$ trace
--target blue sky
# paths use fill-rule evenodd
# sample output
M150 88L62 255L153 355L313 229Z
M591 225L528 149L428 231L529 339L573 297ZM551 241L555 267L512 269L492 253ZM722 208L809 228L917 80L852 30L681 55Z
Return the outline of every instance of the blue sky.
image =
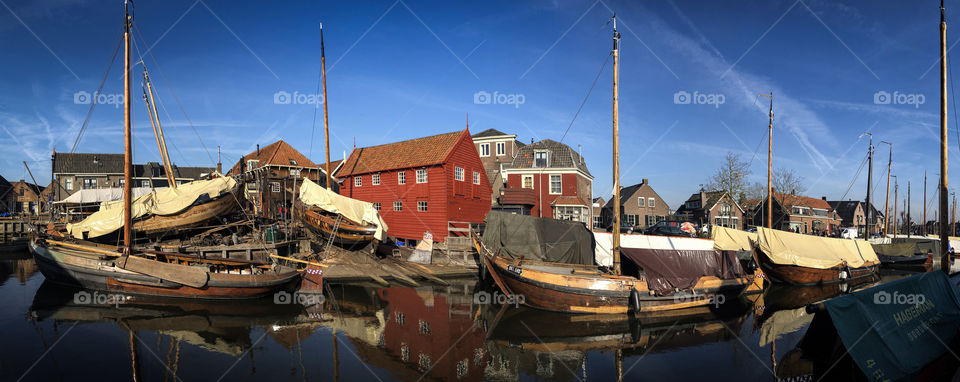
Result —
M162 102L161 115L173 161L182 166L211 166L221 145L226 168L257 145L284 139L319 163L323 159L322 117L308 101L316 89L320 63L318 21L324 21L332 158L340 158L354 146L373 145L462 129L468 112L472 133L491 128L518 135L521 142L550 138L581 148L594 178L595 196L610 196L611 66L608 62L577 120L563 136L611 48L611 27L603 25L616 10L622 35L621 72L621 182L631 184L647 178L673 209L704 183L729 150L753 160L751 181L766 181L766 105L756 94L775 93L774 166L793 169L805 178L809 197L863 198L866 187L866 170L850 185L868 147L863 131L873 132L878 154L875 164L876 199L883 203L887 148L880 139L894 144L894 170L904 195L907 181L912 181L914 217L920 215L923 171L929 171L929 190L934 190L938 169L938 2L842 2L810 0L720 2L706 1L539 1L429 2L405 0L335 2L137 1L135 62L143 53ZM74 102L78 94L95 92L122 29L122 1L54 1L2 0L0 11L0 69L0 173L12 181L28 177L20 161L27 160L39 182L48 183L50 150L69 151L90 105ZM97 106L77 152L122 152L122 108L107 104ZM135 161L159 160L141 93L138 65L134 85ZM122 92L122 61L117 59L104 88L105 101ZM960 154L951 98L951 169L960 168ZM474 103L478 92L502 95L523 104ZM674 100L682 91L698 97L688 104ZM291 95L291 104L274 102L280 91ZM947 9L949 24L960 10ZM960 40L955 33L948 41L950 47ZM722 99L722 104L696 103ZM950 174L960 183L960 170Z

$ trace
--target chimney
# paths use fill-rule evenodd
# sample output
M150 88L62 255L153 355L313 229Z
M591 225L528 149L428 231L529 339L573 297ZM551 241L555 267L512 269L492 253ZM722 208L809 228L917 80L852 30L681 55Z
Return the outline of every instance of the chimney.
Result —
M257 144L257 158L259 161L260 153L260 146L261 145Z
M824 201L828 201L827 200L826 196L822 196L822 198L820 198Z
M647 178L643 178L641 184L646 185L648 185L648 180Z
M222 173L221 152L221 150L219 144L218 146L218 160L216 169L217 173L223 174Z
M534 143L534 139L532 138L531 137L530 143L533 144Z

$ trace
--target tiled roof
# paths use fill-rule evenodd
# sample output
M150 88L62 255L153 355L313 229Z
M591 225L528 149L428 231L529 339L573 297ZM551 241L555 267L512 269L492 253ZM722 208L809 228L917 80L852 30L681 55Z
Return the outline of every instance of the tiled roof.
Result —
M338 173L339 177L398 169L429 166L442 163L447 157L461 137L470 132L466 129L464 130L387 144L356 149L351 153Z
M507 135L507 134L495 129L488 129L481 132L472 135L473 138L479 138L497 136L502 136Z
M134 170L133 177L142 178L146 177L147 178L152 177L161 179L166 177L166 172L164 166L157 162L149 162L146 164L134 164L133 168ZM209 174L215 171L215 168L197 167L181 167L174 165L172 168L175 178L199 179L202 174ZM155 168L159 172L153 172Z
M258 151L254 151L246 155L238 161L228 173L230 175L240 174L244 164L250 160L259 160L259 166L273 165L278 166L291 166L317 168L318 166L297 150L282 140L280 140L259 149L259 156Z
M782 203L785 208L791 208L795 206L806 207L817 209L832 210L833 208L827 201L820 199L797 195L792 195L776 192L774 192L773 196L778 203ZM754 208L760 205L767 198L765 197L761 199L748 200L748 201L744 203L745 209L747 205Z
M585 201L578 196L560 196L551 203L552 206L563 205L591 206Z
M546 139L521 147L513 162L504 166L506 168L534 168L534 153L539 150L549 150L547 168L578 168L590 176L590 173L585 163L577 152L565 144L548 139Z
M124 171L124 154L86 153L56 153L54 160L54 172L66 174L122 174Z

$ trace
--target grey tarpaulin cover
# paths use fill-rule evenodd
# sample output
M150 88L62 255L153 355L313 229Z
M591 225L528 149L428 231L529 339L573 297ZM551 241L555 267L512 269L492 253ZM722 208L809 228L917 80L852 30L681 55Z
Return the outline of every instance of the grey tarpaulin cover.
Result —
M490 210L485 219L486 226L483 235L483 242L492 251L511 257L523 256L527 259L574 264L594 265L594 239L592 234L582 223L514 214Z

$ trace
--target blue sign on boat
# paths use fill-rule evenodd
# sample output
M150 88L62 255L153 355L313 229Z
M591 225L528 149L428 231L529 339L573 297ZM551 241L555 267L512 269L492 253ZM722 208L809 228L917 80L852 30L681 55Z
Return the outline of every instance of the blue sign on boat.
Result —
M949 350L947 346L952 342L960 325L960 300L956 287L943 272L928 272L884 284L848 295L828 300L824 304L845 347L856 363L868 378L879 381L909 378Z

